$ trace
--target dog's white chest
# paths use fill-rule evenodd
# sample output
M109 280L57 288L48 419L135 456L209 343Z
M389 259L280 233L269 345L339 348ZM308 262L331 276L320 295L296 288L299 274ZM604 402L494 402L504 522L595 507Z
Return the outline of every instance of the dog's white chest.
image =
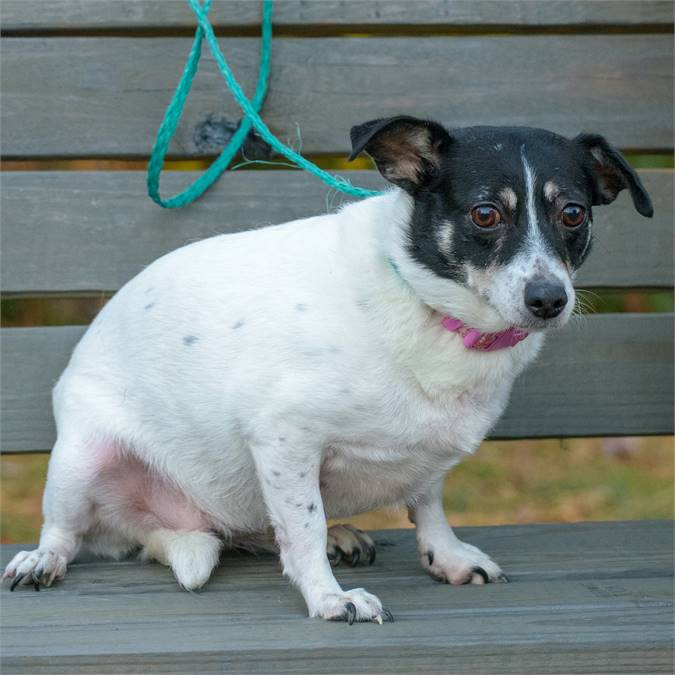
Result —
M508 392L493 389L491 396L485 388L472 391L460 391L439 401L433 401L419 393L409 391L404 393L405 401L394 415L385 412L393 407L391 400L383 399L380 405L374 405L354 423L356 433L346 433L343 438L325 448L321 472L321 488L327 513L331 518L395 503L403 503L426 492L439 475L449 469L476 448L505 405Z

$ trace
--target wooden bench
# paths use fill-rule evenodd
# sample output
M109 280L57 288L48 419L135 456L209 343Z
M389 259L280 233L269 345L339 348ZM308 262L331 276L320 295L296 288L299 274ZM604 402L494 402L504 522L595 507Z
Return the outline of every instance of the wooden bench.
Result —
M72 565L65 582L41 593L1 591L3 672L396 672L603 673L672 671L672 525L666 521L466 528L460 536L492 553L511 577L510 585L453 588L432 583L418 565L412 530L376 532L382 550L372 568L337 569L338 578L346 587L363 586L378 594L396 614L396 624L350 626L307 619L301 596L282 578L275 558L227 554L205 593L182 593L165 567L132 561L115 563L81 559ZM4 0L2 54L2 290L9 297L111 293L159 255L196 238L324 212L327 189L301 172L248 170L229 174L197 204L178 211L163 211L146 197L143 162L188 53L194 21L184 1L118 0L111 3L73 0ZM486 123L535 125L572 135L582 130L599 131L623 149L651 153L671 152L673 144L673 3L652 0L540 1L447 0L277 0L270 91L262 115L281 138L295 138L298 125L305 155L347 156L350 125L401 111L433 117L451 126ZM594 314L551 337L541 358L518 383L509 409L493 433L495 438L671 434L673 430L673 316L653 314ZM670 289L673 282L673 172L642 169L641 175L656 204L654 221L639 220L625 195L597 215L597 244L577 283L585 288ZM2 452L47 452L55 439L49 392L84 327L2 328ZM240 116L210 58L205 56L174 145L173 159L200 159L218 153L217 141ZM257 69L259 2L215 0L211 15L235 72L248 92L253 91ZM173 193L195 175L172 171L162 180L164 194ZM373 171L349 172L352 183L375 187L382 184ZM128 160L133 170L113 171L117 160ZM3 546L3 564L19 547ZM101 158L109 168L85 171Z

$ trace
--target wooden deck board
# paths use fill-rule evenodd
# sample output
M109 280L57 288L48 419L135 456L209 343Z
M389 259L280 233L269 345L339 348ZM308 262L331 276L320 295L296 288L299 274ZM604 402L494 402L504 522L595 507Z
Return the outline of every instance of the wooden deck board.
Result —
M262 113L267 126L283 141L301 136L303 154L350 154L349 128L370 119L408 112L438 120L451 127L487 124L536 126L567 135L596 130L618 147L648 150L671 149L673 142L673 43L671 34L582 35L408 38L286 38L274 39L269 90ZM6 158L129 157L147 156L190 49L191 38L68 38L8 38L2 42L3 75L2 152ZM229 126L241 119L241 110L229 95L213 59L205 53L170 150L171 157L210 155L220 151ZM224 53L244 91L252 92L257 77L259 42L257 38L228 38L223 44Z
M415 11L411 12L407 0L391 0L368 2L360 0L285 0L275 3L273 18L274 26L334 26L359 24L361 28L383 26L501 26L508 24L519 26L581 26L616 25L639 26L644 24L670 26L673 20L671 3L666 0L509 0L415 0ZM39 11L23 0L3 0L3 23L5 31L40 30L177 28L190 29L195 26L195 18L186 2L168 2L164 0L117 0L113 3L76 0L40 0ZM213 3L209 16L213 26L259 27L261 14L261 3L250 0L229 0Z
M670 672L672 665L672 522L642 522L464 528L459 535L495 556L512 580L506 585L451 587L432 582L419 567L412 530L377 532L378 558L373 567L338 568L336 574L345 588L363 586L377 594L396 616L396 624L351 626L308 619L302 598L282 577L276 557L227 553L206 590L196 595L180 591L167 569L155 564L86 561L72 565L65 582L37 594L28 588L12 594L2 589L3 672L216 672L412 672L423 669L429 672L571 673L582 672ZM3 546L2 557L5 562L19 547Z

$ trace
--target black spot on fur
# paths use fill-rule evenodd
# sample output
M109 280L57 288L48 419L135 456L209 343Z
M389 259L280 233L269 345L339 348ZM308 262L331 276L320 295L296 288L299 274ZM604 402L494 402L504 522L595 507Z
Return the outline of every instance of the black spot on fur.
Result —
M304 524L304 528L307 529L309 526L309 522L305 522Z
M278 438L279 442L283 442L282 443L286 441L286 437L282 436L279 436Z
M236 322L231 326L232 330L236 330L244 326L245 323L244 320L239 320Z
M316 509L317 508L315 504L314 503L310 503L307 508L309 513L313 513Z
M298 474L300 478L304 478L306 476L306 472L301 472Z
M281 475L279 471L274 470L272 471L273 475L277 476L277 477Z
M296 503L295 506L299 508L303 506L304 505L300 502Z
M295 308L296 308L297 311L302 312L303 312L307 311L308 307L306 304L302 303L298 303Z
M188 335L183 337L183 342L186 346L190 346L199 340L200 339L196 336L192 335Z
M153 302L154 303L150 303L145 306L144 309L147 310L152 309L150 308L154 307L155 303Z

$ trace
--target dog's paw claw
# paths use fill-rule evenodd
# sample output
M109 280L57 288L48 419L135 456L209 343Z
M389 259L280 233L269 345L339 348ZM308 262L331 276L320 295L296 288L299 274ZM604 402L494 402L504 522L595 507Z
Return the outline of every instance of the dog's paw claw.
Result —
M9 591L13 591L20 585L32 585L35 591L39 591L41 587L48 587L57 579L62 579L66 573L67 563L66 557L51 550L38 549L33 551L20 551L7 566L3 575L3 579L12 579Z
M474 566L471 571L472 573L465 583L481 583L476 580L476 576L482 578L482 583L490 583L490 579L487 573L483 568L479 566Z
M346 618L348 625L353 625L356 618L356 608L354 604L350 602L348 602L345 607L346 611Z
M12 582L10 587L10 591L13 592L23 579L25 575L23 574L17 574L14 578Z
M333 525L328 529L327 554L331 565L336 566L345 559L353 568L363 561L372 566L376 558L376 549L373 541L365 532L348 524Z
M330 564L334 567L340 564L344 556L342 549L336 548L333 554L329 552L328 557Z

